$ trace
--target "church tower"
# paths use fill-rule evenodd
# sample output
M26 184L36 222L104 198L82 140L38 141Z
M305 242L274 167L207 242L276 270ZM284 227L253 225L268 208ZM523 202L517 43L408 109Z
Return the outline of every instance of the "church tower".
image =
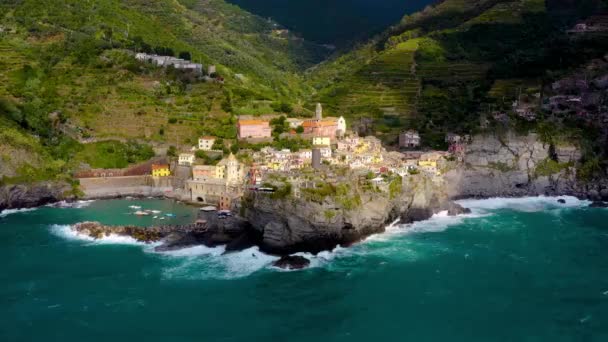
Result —
M322 120L322 113L323 111L321 103L317 103L315 115L315 119L319 121Z
M231 153L228 158L228 161L226 167L226 183L229 184L234 184L240 182L240 176L239 163L235 156Z

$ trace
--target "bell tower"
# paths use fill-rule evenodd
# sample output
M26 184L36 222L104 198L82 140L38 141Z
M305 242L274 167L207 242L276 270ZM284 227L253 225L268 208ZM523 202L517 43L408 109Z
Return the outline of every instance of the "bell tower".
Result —
M319 121L322 120L322 113L323 111L321 103L317 103L315 114L315 119Z

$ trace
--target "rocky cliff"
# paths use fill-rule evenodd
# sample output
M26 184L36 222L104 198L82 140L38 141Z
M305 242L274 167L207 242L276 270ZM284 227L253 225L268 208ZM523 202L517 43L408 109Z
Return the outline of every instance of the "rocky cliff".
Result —
M73 196L72 186L64 182L40 182L38 183L28 184L8 185L0 186L0 211L6 209L34 207L62 200L69 199Z
M496 134L481 135L474 137L473 141L467 145L463 161L459 166L451 169L445 175L445 190L450 198L479 197L507 197L549 195L571 195L583 198L590 197L595 200L598 194L607 192L608 186L603 182L582 182L577 179L575 166L581 157L581 152L575 145L568 145L552 146L542 142L536 134L520 135L510 133L502 135Z
M278 254L287 254L300 251L316 252L332 249L338 245L349 245L373 234L383 232L385 227L398 219L402 222L408 222L427 219L440 210L447 210L452 205L453 213L458 214L457 209L449 201L441 182L436 183L429 179L418 174L403 181L401 194L391 199L388 193L366 193L362 195L360 205L347 209L332 197L327 197L322 203L293 197L276 200L267 194L258 193L250 194L246 199L241 210L243 216L262 236L261 246L263 250Z

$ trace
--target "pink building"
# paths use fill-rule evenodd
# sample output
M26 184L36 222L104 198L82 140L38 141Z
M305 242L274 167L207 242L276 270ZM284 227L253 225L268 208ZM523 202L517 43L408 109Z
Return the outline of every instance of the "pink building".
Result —
M255 138L270 138L272 131L268 121L262 120L239 120L237 124L238 139Z
M324 119L320 120L314 119L312 120L308 120L304 121L303 126L305 134L313 134L317 136L324 136L332 138L332 139L336 137L336 132L338 129L338 121L331 119Z

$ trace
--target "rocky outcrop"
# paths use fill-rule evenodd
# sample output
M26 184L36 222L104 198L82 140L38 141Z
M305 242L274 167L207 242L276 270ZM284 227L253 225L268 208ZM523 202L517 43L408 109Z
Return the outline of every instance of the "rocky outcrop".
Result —
M599 183L589 184L582 184L577 181L575 168L566 165L576 163L580 157L580 152L575 146L563 146L551 148L551 146L542 142L536 134L531 134L520 136L513 133L509 133L504 135L492 134L476 136L467 147L462 165L451 170L445 174L446 190L451 198L457 198L478 197L482 198L493 197L513 197L547 195L571 195L579 197L587 197L588 192L601 187ZM565 166L556 173L539 172L539 165L546 164L550 160Z
M284 255L303 251L315 253L332 249L339 245L348 246L370 235L383 232L386 226L397 220L406 223L430 218L436 212L448 209L449 202L441 183L436 183L421 175L404 178L401 194L391 199L387 193L366 193L361 196L361 205L351 209L345 209L336 201L329 196L321 203L300 198L273 199L269 195L261 193L249 194L241 211L244 217L261 236L260 249L270 253Z
M310 260L304 257L300 256L283 256L278 260L273 263L273 266L284 269L295 270L307 268L310 264Z
M0 186L0 211L6 209L27 208L39 206L54 202L73 198L71 185L64 182L37 182L39 183L8 185Z
M97 239L101 239L110 236L123 236L130 237L139 242L147 243L162 242L159 246L155 247L155 251L170 251L198 245L204 245L212 247L229 243L238 239L246 233L246 227L242 225L240 231L227 232L217 225L212 227L206 223L202 223L187 225L181 225L150 227L126 226L109 226L103 225L97 222L83 222L75 225L71 228L77 233Z

